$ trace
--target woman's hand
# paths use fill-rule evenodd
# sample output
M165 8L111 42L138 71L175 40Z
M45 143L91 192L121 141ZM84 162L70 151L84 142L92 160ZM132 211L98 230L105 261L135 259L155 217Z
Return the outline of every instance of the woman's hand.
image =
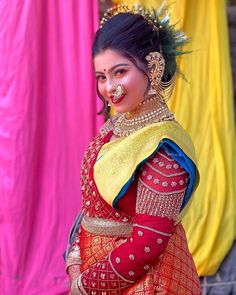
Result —
M69 266L68 271L69 278L70 282L70 284L72 283L74 279L80 275L80 265L74 264L76 265L73 265Z
M79 294L83 294L78 290L80 289L77 289L77 284L75 283L75 279L79 276L81 272L80 271L80 265L76 264L74 265L72 265L68 267L68 273L71 287L71 291L67 294L70 295Z

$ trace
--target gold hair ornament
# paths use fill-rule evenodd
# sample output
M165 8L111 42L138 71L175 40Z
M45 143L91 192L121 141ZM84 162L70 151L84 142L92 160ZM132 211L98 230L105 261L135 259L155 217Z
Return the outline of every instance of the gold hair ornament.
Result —
M137 7L133 6L131 10L127 5L121 4L109 9L108 9L101 20L100 27L101 29L106 22L106 21L110 19L114 16L120 13L124 13L137 14L142 15L144 18L149 24L152 27L153 31L158 31L159 29L158 22L155 18L155 15L148 9L144 7L140 6Z
M162 103L166 103L170 98L172 94L176 77L176 71L170 80L166 82L164 82L161 80L163 76L165 68L165 61L162 54L156 51L157 52L151 52L144 58L147 60L148 64L149 73L149 77L151 85L151 89L148 94L155 94L159 99Z
M160 48L156 48L157 51L161 51L165 58L166 65L165 66L164 76L164 80L167 80L169 76L173 74L176 70L176 66L172 59L182 54L187 52L182 51L180 47L188 42L189 40L181 29L176 29L175 25L171 23L171 19L170 16L171 12L170 5L165 5L166 1L164 0L162 4L158 10L145 8L144 6L137 5L130 8L123 4L114 7L107 10L102 19L100 28L103 28L107 22L115 16L121 13L131 14L129 15L136 14L141 15L152 28L154 32L160 40Z
M162 4L158 10L145 8L144 6L137 5L130 8L123 4L114 7L107 10L102 19L100 28L105 27L105 23L115 16L121 13L131 14L129 15L136 14L141 15L151 27L157 35L160 40L160 48L156 48L156 50L161 52L165 58L165 69L164 73L163 80L167 80L169 76L173 74L176 70L176 66L172 59L186 52L182 51L180 47L188 42L189 39L185 36L184 32L180 29L176 29L174 24L171 23L170 15L171 13L170 5L165 5L166 0L164 0ZM167 92L172 89L173 81L176 75L174 75L169 84L171 85L164 85L162 91L165 97L168 97Z

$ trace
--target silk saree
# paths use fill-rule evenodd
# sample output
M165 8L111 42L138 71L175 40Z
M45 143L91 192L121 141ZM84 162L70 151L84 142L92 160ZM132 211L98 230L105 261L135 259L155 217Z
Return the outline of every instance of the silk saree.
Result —
M115 294L201 294L199 281L194 262L188 248L185 232L181 220L188 210L191 203L193 193L197 186L199 179L194 150L191 140L187 134L177 122L167 122L155 123L145 127L126 138L110 141L113 123L111 118L104 126L98 135L91 143L85 154L82 164L81 185L83 196L83 216L73 243L68 255L67 265L80 264L79 288L82 294L100 294L104 295Z

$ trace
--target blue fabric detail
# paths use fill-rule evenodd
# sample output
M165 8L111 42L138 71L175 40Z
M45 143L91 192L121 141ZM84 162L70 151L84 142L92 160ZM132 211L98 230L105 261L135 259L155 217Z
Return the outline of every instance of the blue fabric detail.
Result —
M163 147L168 154L186 170L189 174L190 179L181 208L181 210L183 209L191 196L191 195L193 191L196 178L196 169L195 165L191 160L180 148L176 143L169 139L163 139L153 153L148 157L138 164L134 172L127 182L122 188L118 195L114 198L112 206L116 209L118 209L118 202L127 191L131 184L135 176L136 171L138 170L141 165L161 148Z
M190 178L188 186L185 195L181 208L181 210L183 209L191 196L191 195L193 191L196 179L196 167L194 163L192 161L180 148L176 143L168 139L164 139L162 143L160 144L170 156L184 168L188 173Z

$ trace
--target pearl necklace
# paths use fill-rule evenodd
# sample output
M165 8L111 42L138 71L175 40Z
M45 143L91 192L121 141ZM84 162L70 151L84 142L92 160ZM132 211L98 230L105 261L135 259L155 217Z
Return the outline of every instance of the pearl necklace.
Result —
M167 121L171 121L175 120L174 118L174 114L169 111L166 105L161 107L157 108L157 99L159 98L154 97L142 102L140 106L133 112L120 115L118 119L114 123L114 127L113 132L115 136L120 137L126 137L130 135L136 131L148 125L158 122Z

